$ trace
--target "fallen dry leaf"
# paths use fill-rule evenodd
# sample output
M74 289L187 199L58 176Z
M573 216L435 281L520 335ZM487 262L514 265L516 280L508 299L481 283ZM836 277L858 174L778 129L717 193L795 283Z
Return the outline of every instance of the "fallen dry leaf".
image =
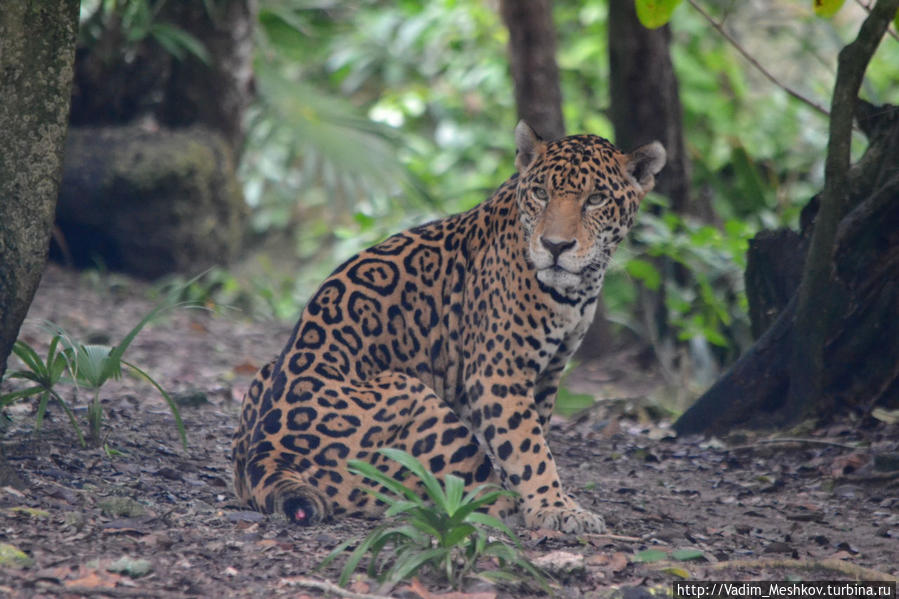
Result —
M259 369L259 365L246 361L248 362L243 362L236 365L232 368L233 372L236 374L251 376L255 375Z
M92 571L80 578L63 582L66 588L114 588L122 576L109 572L104 572Z
M619 572L623 570L628 566L629 560L628 555L622 552L617 552L612 555L610 562L610 570L615 573Z

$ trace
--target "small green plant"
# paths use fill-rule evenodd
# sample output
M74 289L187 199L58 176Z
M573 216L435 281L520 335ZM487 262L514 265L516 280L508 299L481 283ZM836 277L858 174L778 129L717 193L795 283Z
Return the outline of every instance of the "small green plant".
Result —
M63 380L63 375L67 368L68 361L64 351L59 351L60 335L55 335L50 343L46 360L42 360L36 351L24 341L15 341L12 352L26 365L27 369L13 371L7 375L7 379L23 379L35 383L30 387L0 395L0 411L18 400L36 395L39 401L35 423L35 432L40 430L48 402L51 398L56 400L64 410L77 434L81 445L85 445L84 437L71 409L54 388Z
M455 588L459 588L467 577L474 576L496 581L519 581L521 571L528 573L543 587L548 588L543 574L520 553L520 543L512 531L498 519L476 510L487 507L501 497L515 494L490 484L481 485L465 494L463 479L450 474L445 477L443 484L414 457L399 449L383 448L379 452L402 465L420 480L432 505L412 490L367 462L350 460L350 471L381 485L386 492L363 489L388 506L385 516L396 519L377 528L356 546L342 569L339 584L345 586L365 555L370 553L367 574L383 583L395 584L414 575L425 566L444 578ZM352 544L352 539L336 547L322 563L322 567L332 561ZM479 563L483 559L496 559L499 569L481 569ZM490 535L497 535L509 540L499 540Z
M157 381L135 364L124 359L125 352L144 326L164 312L176 305L169 299L161 303L152 310L136 325L131 329L119 343L113 346L94 344L82 344L75 341L59 327L53 324L57 334L66 346L65 354L69 371L73 380L77 386L94 392L87 410L91 441L96 445L100 446L103 411L99 399L100 390L108 381L120 379L124 368L132 375L149 383L157 390L167 403L174 417L183 446L187 446L186 432L176 403Z
M14 371L4 378L18 378L32 381L36 385L0 396L0 410L17 400L38 395L39 401L35 429L39 431L49 398L57 400L66 412L82 444L86 443L71 409L54 388L60 383L70 383L93 392L87 411L90 439L94 445L100 446L103 414L99 396L101 387L112 379L120 379L124 369L132 375L149 383L159 392L167 403L175 419L182 443L186 447L187 443L185 430L177 405L161 385L146 372L135 364L124 359L125 352L144 326L164 312L177 305L174 294L154 308L114 346L79 343L59 326L49 323L50 328L54 334L49 347L47 359L43 361L35 350L23 341L16 341L13 351L22 361L28 369Z

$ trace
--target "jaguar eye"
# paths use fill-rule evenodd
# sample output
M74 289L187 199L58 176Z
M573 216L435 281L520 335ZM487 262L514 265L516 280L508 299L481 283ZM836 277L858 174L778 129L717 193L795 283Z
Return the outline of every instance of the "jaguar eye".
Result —
M587 205L591 207L599 207L605 204L609 201L609 197L605 195L601 194L593 194L588 197L587 201Z
M546 190L541 187L533 187L533 193L536 198L541 201L547 201L548 197Z

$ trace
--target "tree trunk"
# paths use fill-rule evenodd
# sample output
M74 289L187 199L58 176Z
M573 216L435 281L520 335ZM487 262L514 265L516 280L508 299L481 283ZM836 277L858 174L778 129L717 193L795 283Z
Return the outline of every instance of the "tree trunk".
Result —
M825 187L822 194L798 295L794 343L791 359L790 391L784 419L793 422L819 411L831 411L834 406L820 405L833 397L824 393L824 382L828 373L825 369L825 346L846 312L853 307L854 292L837 278L834 266L834 253L840 221L850 209L849 176L851 136L857 96L869 62L899 7L899 0L878 0L863 23L856 39L840 52L835 86L832 100L828 152L825 165Z
M75 89L72 108L72 125L130 125L134 120L151 115L162 124L175 128L199 125L223 133L236 155L240 153L244 137L244 115L253 97L252 53L254 28L257 18L257 0L222 0L215 2L166 2L158 15L154 15L154 23L174 27L191 35L202 44L208 55L208 65L186 50L177 58L150 36L132 42L123 22L122 7L101 3L88 20L87 30L95 33L77 51Z
M550 140L564 136L565 132L558 67L556 61L556 35L550 0L530 0L526 2L515 0L501 0L501 13L510 35L509 44L509 58L514 84L518 116L529 124L542 138ZM591 359L599 357L610 345L611 331L605 315L604 305L600 296L593 324L588 331L578 352L578 358Z
M5 372L6 362L39 282L45 265L56 203L69 110L75 43L78 25L79 0L11 0L0 11L0 155L0 376Z
M855 117L871 142L862 159L849 170L846 183L848 214L839 221L827 265L831 284L822 295L840 297L843 307L825 331L818 385L820 390L808 405L810 411L798 410L787 401L796 375L790 362L800 336L796 327L799 297L797 292L758 341L674 424L679 434L722 433L734 427L774 428L794 421L797 415L829 416L837 407L866 413L877 403L895 408L899 405L899 284L899 107L874 106L858 101ZM782 271L777 270L759 285L772 288L781 285L799 287L798 275L792 283L771 283L781 278ZM797 240L796 247L800 260L805 243ZM758 270L752 280L761 281L764 275ZM793 263L796 255L783 259Z
M509 59L514 85L519 118L525 120L543 139L552 140L565 135L558 67L555 59L556 47L556 35L552 13L552 0L531 0L524 2L517 0L502 0L500 4L502 16L509 31Z
M689 165L685 151L678 83L669 52L671 33L668 25L654 30L646 29L637 18L633 0L609 0L609 15L608 19L610 72L611 118L615 131L616 145L627 151L656 140L662 143L668 153L663 176L657 178L655 191L669 198L673 211L680 213L686 212L690 204L689 189Z
M689 165L684 146L682 113L678 83L669 52L671 32L668 26L653 30L645 28L638 20L633 0L609 0L609 15L608 19L611 105L610 114L615 131L616 145L627 151L656 140L662 143L668 155L663 175L657 178L656 192L667 197L674 212L682 214L691 211L702 213L690 205L689 187L690 183ZM642 320L656 331L650 337L666 344L671 337L665 305L665 283L656 292L639 285L639 310L643 312ZM684 278L679 266L663 258L655 261L658 270L664 273L673 272L675 277ZM662 361L668 359L656 348L657 357Z
M188 56L183 60L173 62L159 116L164 123L174 128L200 124L223 133L233 149L236 157L240 155L244 138L244 114L253 98L253 76L252 67L254 32L257 10L257 0L228 0L224 2L168 2L164 11L170 20L194 36L205 45L210 57L209 64L204 64L194 56Z

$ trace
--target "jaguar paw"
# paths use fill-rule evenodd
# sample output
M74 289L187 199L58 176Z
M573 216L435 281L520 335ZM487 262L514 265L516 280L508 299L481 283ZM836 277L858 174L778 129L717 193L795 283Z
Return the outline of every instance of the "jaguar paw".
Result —
M570 534L593 533L602 533L606 531L606 524L601 516L578 506L574 507L554 508L544 508L537 510L526 516L526 523L533 528L545 528Z

